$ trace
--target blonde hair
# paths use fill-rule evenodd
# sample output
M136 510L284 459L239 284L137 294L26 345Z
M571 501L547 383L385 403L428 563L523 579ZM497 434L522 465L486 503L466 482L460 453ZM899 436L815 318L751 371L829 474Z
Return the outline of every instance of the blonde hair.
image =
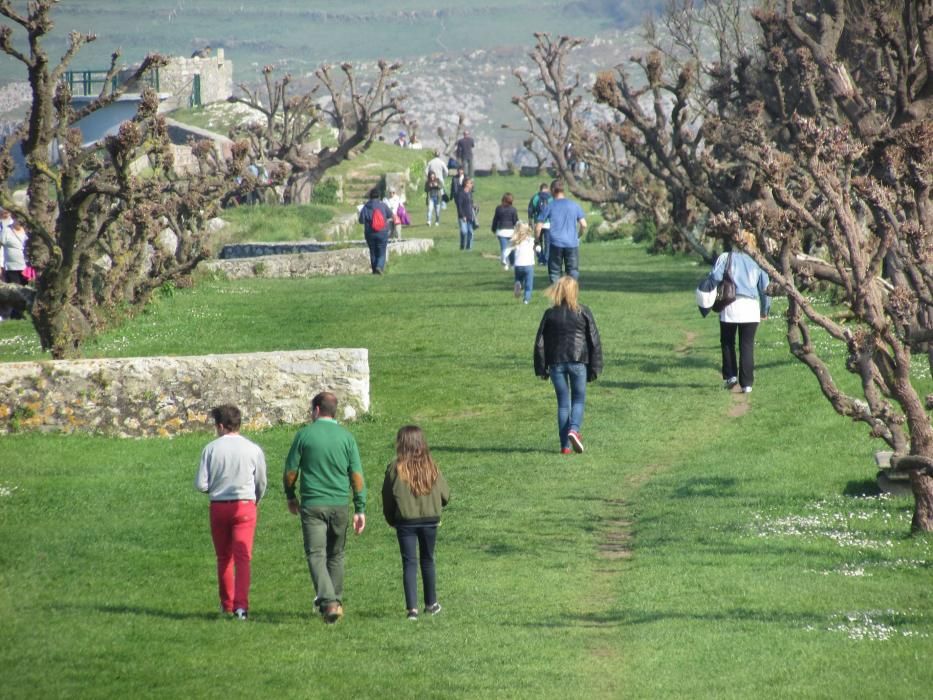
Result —
M510 240L511 245L516 246L526 239L532 236L532 230L529 224L520 221L515 227L513 234Z
M416 425L406 425L399 429L396 439L396 467L398 475L401 481L409 486L411 493L415 496L422 496L430 493L437 478L438 472L437 466L432 457L422 430Z
M579 289L576 279L568 275L562 276L546 290L546 294L552 301L554 306L565 306L574 312L579 311L578 295Z

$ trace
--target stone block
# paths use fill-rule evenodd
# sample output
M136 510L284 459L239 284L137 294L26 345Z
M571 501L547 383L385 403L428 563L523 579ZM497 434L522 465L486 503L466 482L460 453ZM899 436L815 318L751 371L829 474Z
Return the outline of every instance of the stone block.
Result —
M213 429L208 412L220 403L235 403L244 414L244 429L253 430L281 424L301 424L309 419L311 397L326 389L338 395L340 418L352 419L370 411L368 350L364 349L323 349L294 351L219 355L12 363L0 364L0 434L18 431L85 432L125 437L168 436L189 431Z

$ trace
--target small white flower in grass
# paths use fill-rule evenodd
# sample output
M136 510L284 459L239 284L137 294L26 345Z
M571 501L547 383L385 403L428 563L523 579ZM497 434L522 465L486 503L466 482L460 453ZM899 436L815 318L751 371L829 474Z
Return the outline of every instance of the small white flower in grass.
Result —
M12 496L14 492L18 489L18 487L5 484L0 484L0 497L8 497Z

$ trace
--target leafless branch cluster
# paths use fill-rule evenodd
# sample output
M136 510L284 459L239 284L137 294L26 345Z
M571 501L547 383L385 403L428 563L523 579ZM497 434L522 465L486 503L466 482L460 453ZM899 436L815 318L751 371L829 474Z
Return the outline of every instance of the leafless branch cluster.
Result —
M112 102L125 92L127 85L108 91L109 78L116 74L119 54L115 53L102 93L80 112L73 109L69 88L62 78L69 61L94 35L71 34L69 47L61 61L52 66L42 43L51 26L52 0L30 2L26 15L16 13L9 2L0 2L0 13L28 32L28 52L14 49L10 25L0 29L0 48L26 67L33 98L29 118L5 145L0 157L0 176L6 181L12 171L11 148L19 143L29 168L28 206L21 210L3 188L0 200L27 227L30 237L27 254L40 273L32 317L43 348L60 358L74 351L89 334L106 323L119 309L133 309L146 302L153 290L168 282L180 283L209 252L201 228L229 186L228 174L205 167L209 149L195 149L205 169L202 178L183 179L174 173L173 154L163 118L158 115L158 98L152 90L144 91L137 115L122 125L118 134L96 144L85 145L75 123L81 117ZM165 60L153 54L142 63L128 84Z
M526 117L531 135L546 147L576 195L597 203L616 201L671 230L670 241L681 240L708 259L708 241L720 238L740 247L750 231L759 245L748 250L788 298L787 339L791 352L811 370L836 412L868 425L873 435L887 442L911 472L916 502L914 529L933 530L933 434L928 409L911 376L911 362L921 356L933 368L933 211L930 164L933 159L933 0L775 0L748 14L738 0L708 0L700 11L688 0L673 0L660 26L648 26L652 50L597 76L591 95L611 116L594 127L581 117L591 104L581 97L579 79L566 76L566 59L579 40L541 36L531 56L538 70L534 80L518 77L524 93L513 100ZM597 177L580 183L561 158L561 146L569 140L594 167ZM846 347L848 369L859 378L859 392L846 389L831 373L833 344ZM827 312L812 296L816 282L830 286L846 311L845 318ZM711 239L694 234L704 220ZM711 42L717 60L705 60ZM743 28L751 21L758 27L753 34Z

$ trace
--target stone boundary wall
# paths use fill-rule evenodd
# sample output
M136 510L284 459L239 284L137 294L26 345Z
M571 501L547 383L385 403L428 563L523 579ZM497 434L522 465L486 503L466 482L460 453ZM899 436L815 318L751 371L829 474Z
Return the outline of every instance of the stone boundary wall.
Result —
M282 244L266 243L241 244L236 248L244 248L256 253L256 257L242 257L231 259L213 259L202 262L198 269L221 273L232 279L256 277L278 278L365 274L371 274L369 251L361 241L350 243L352 247L320 252L310 252L312 248L322 246L317 242L306 242L309 252L290 254L277 254L276 250L299 245L295 243ZM422 253L432 249L435 243L430 239L390 240L389 247L389 269L391 265L391 256L398 255Z
M221 403L234 403L244 415L244 429L255 430L279 424L300 424L309 420L311 397L325 389L338 395L340 419L350 420L370 411L368 350L364 349L323 349L219 355L9 363L0 364L0 433L27 431L72 433L81 432L123 437L168 436L189 431L214 429L208 411Z

